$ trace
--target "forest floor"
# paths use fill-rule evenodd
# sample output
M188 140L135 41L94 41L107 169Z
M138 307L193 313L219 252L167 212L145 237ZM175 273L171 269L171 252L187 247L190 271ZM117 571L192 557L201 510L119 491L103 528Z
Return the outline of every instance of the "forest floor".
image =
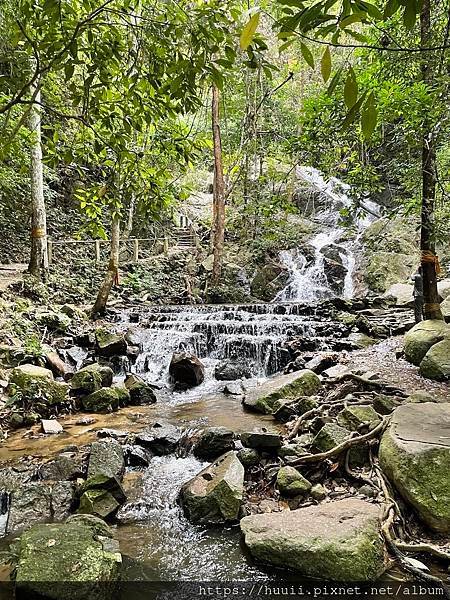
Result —
M12 263L10 264L0 264L0 290L6 290L11 284L21 280L23 273L28 266L24 263Z

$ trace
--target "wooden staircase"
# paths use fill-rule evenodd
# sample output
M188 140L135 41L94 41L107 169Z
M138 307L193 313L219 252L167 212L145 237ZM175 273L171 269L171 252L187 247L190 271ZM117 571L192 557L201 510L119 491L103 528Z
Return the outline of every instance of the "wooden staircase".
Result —
M181 228L177 228L174 233L173 240L173 246L181 248L195 248L196 246L195 236L191 228L187 227L183 227Z

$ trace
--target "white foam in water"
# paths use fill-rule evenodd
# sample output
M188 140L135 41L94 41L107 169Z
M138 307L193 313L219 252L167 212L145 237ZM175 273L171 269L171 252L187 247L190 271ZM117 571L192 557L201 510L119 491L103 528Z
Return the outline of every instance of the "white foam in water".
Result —
M351 188L336 178L330 178L327 182L321 173L313 167L299 166L297 170L297 177L307 183L313 191L318 191L325 202L325 208L315 214L314 220L318 222L324 230L313 238L310 243L314 251L313 262L308 261L307 257L298 250L287 250L280 253L280 261L287 269L289 273L289 280L287 285L275 298L274 302L288 302L311 303L335 296L336 294L331 287L326 276L323 249L334 245L337 249L343 265L346 269L341 296L348 299L354 296L354 284L353 279L356 263L355 253L359 247L362 233L374 220L380 217L379 205L367 199L360 204L364 212L355 221L357 231L354 241L338 241L346 232L344 228L340 226L341 210L351 208L353 203L348 194Z

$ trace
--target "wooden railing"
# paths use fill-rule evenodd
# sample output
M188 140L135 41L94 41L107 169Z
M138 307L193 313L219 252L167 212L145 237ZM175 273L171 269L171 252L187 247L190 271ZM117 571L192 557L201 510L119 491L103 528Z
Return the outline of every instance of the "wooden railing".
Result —
M167 255L169 248L178 246L178 238L184 239L187 234L186 229L189 229L189 233L192 235L193 247L198 247L199 241L197 236L193 228L187 228L183 230L180 229L179 235L171 236L166 236L158 238L128 238L119 240L119 246L122 245L132 244L132 262L138 262L142 243L147 242L152 242L152 250L156 251L154 255L163 253ZM92 245L95 253L95 262L101 263L101 244L110 244L110 239L100 239L78 240L74 239L54 240L47 238L48 260L49 265L52 264L54 256L54 248L57 246L66 246L70 244ZM182 243L183 247L187 247L186 243ZM159 247L160 251L157 251Z

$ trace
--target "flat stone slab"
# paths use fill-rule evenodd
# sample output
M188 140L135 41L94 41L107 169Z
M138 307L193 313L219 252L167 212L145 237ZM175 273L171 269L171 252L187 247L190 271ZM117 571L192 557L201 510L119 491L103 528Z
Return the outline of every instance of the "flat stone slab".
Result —
M247 547L254 558L268 564L295 569L301 576L336 581L373 581L385 570L385 554L379 527L379 506L357 499L352 498L280 513L261 514L244 517L240 523Z
M56 420L50 420L42 419L41 422L42 431L46 434L58 434L63 432L63 428L61 424Z
M382 438L379 454L381 467L398 491L416 510L421 518L432 528L441 532L450 532L450 403L427 403L408 403L395 409L391 423Z

